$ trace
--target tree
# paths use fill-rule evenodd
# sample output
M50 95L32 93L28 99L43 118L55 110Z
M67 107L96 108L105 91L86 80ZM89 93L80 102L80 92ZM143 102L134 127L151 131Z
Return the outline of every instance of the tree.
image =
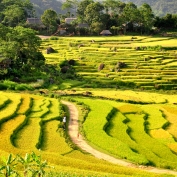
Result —
M106 0L102 2L104 3L103 4L106 10L106 13L110 13L112 15L118 14L122 13L123 8L125 7L125 3L121 2L122 1L112 0Z
M70 0L66 0L62 5L61 9L63 10L67 10L67 14L70 15L67 17L70 17L71 13L70 9L72 8L72 1Z
M90 25L93 23L98 22L102 22L103 8L104 10L104 8L102 4L98 2L94 2L94 3L89 4L86 8L84 13L86 22Z
M12 5L8 7L7 8L3 13L4 17L3 21L2 23L8 26L12 26L13 27L17 25L25 19L25 17L24 10L20 7L19 6L14 4L15 5Z
M39 49L41 43L41 39L37 36L36 37L36 33L34 30L18 26L14 28L6 27L1 24L0 27L0 43L1 41L0 50L1 56L5 59L11 59L12 63L11 67L13 68L11 69L17 69L20 71L19 72L23 70L23 68L25 73L26 71L24 67L28 66L28 70L30 70L32 66L35 67L36 63L41 62L41 60L44 64L45 59Z
M2 0L0 3L0 22L7 26L12 26L12 27L16 26L20 23L24 23L26 22L26 18L32 15L33 13L34 12L32 3L28 0L9 0Z
M58 19L57 14L54 10L50 9L47 9L47 11L46 9L41 17L41 20L44 25L48 28L48 32L51 34L56 31L57 27L58 23L57 25L57 21Z
M130 28L131 26L133 31L134 26L135 24L136 26L139 20L139 10L138 10L136 5L134 3L130 2L131 3L127 3L121 15L121 20L124 24L124 32L126 32L126 29L129 24L129 30Z
M99 35L99 33L103 30L104 26L103 23L99 22L93 22L91 26L93 32L94 32Z
M85 10L89 4L94 3L94 1L92 0L82 0L78 5L77 12L77 16L80 20L81 22L85 22L85 13L84 15Z
M151 5L149 5L146 3L145 3L139 8L142 25L144 26L146 32L149 33L149 32L152 28L154 24L154 15L150 6Z

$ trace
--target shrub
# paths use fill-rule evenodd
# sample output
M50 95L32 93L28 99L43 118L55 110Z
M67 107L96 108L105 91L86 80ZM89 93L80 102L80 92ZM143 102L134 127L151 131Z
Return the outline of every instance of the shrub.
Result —
M61 69L62 74L63 73L67 73L67 72L69 69L69 67L67 66L63 66Z
M68 64L71 65L75 65L75 61L76 60L72 59L68 61Z
M60 38L53 36L49 38L51 39L49 40L58 40Z
M15 86L17 85L15 82L7 80L4 80L4 84L6 85L7 89L11 90L15 90Z
M34 90L34 88L26 84L18 84L15 86L15 90L20 90L18 91L27 90Z
M6 90L8 87L5 83L0 83L0 90Z

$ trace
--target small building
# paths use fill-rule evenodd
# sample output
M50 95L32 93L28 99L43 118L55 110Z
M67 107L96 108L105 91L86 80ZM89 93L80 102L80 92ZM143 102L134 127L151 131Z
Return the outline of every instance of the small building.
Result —
M104 30L99 34L107 36L113 34L108 30Z
M26 23L33 25L42 25L42 22L40 18L27 18Z
M46 28L46 27L42 22L40 18L27 18L26 23L27 25L33 29L37 30L41 30Z
M66 24L70 24L75 20L78 18L65 18L65 22Z

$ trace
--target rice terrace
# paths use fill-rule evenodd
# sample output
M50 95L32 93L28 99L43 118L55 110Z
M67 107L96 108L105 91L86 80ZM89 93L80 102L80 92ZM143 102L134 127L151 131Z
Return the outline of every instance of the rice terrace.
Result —
M26 153L39 155L42 159L47 161L48 166L42 161L37 164L41 167L40 169L46 168L46 176L93 176L97 177L118 176L122 177L126 176L159 177L177 176L177 81L177 39L174 34L172 37L134 36L71 37L51 37L43 40L40 48L46 60L46 64L51 67L44 69L43 76L35 82L28 81L26 85L23 83L16 84L15 82L5 81L0 83L0 154L7 159L10 153L15 158L17 154L24 158ZM79 133L74 137L79 141L80 135L86 141L89 146L103 153L123 161L132 164L129 166L124 166L109 162L103 159L99 159L77 146L70 137L69 132L69 124L73 121L78 121L71 118L71 111L70 111L65 101L69 102L77 108L78 116ZM17 171L22 175L24 170L21 163L16 165ZM52 77L47 81L48 85L44 88L45 82L45 75L49 75L53 72ZM63 127L63 116L67 117L66 128ZM1 165L4 161L0 159ZM57 72L57 68L62 72Z

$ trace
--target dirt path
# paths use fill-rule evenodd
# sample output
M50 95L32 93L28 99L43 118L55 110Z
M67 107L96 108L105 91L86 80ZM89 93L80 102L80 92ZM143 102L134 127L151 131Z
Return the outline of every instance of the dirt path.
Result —
M51 37L52 36L48 36L38 35L36 35L42 39L47 39Z
M68 107L70 115L70 117L68 129L70 137L74 144L75 144L82 149L100 159L103 159L112 163L120 165L131 168L142 169L149 172L157 173L161 173L172 174L176 176L177 176L177 172L175 171L164 169L160 169L152 167L142 166L143 165L138 166L133 164L134 163L127 162L123 160L117 159L111 156L98 151L94 149L89 145L87 143L81 135L79 134L78 129L79 126L78 121L78 111L75 105L70 102L64 101L61 102L66 105Z

